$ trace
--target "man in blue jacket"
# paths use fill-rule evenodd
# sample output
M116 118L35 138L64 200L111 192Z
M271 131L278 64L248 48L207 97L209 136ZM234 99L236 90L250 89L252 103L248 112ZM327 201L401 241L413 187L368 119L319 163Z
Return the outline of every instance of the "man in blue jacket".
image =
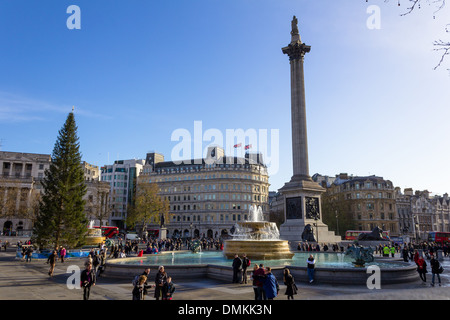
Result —
M279 289L279 285L277 280L273 274L271 273L271 269L270 267L266 267L266 274L263 286L266 297L268 300L272 300L278 295Z

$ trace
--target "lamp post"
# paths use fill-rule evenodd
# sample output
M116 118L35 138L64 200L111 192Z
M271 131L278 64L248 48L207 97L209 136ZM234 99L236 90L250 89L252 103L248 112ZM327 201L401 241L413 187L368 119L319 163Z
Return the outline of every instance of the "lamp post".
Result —
M319 238L318 225L317 221L319 220L317 216L317 214L314 218L315 223L314 224L314 225L316 228L317 237L316 242L319 243Z
M337 234L339 235L340 234L339 231L338 216L338 212L339 211L335 210L336 223L337 229Z
M417 216L413 214L412 216L413 222L413 230L415 237L415 242L417 243L419 239L418 232L419 232L418 227L419 229L419 225L416 221Z

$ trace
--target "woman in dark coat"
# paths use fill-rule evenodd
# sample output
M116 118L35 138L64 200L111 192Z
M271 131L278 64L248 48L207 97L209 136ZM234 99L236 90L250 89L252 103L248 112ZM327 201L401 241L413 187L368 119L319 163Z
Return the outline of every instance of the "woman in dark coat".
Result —
M165 271L163 266L161 266L160 265L159 270L155 277L155 292L154 297L158 300L163 297L163 287L165 283L167 280L167 275Z
M288 300L292 299L293 301L294 297L293 296L297 294L297 287L295 283L294 277L290 273L289 269L285 268L287 269L284 269L284 278L283 276L284 283L286 286L286 290L285 295L287 295Z

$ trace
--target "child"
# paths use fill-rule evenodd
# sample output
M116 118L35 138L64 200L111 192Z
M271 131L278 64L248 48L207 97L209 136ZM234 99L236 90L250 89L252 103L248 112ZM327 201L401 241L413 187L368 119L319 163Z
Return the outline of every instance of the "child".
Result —
M172 300L172 296L175 290L175 287L171 280L172 280L170 276L169 276L163 286L163 300Z
M133 291L132 292L132 300L144 300L145 288L145 284L147 280L147 277L144 275L140 275L138 282L134 287Z

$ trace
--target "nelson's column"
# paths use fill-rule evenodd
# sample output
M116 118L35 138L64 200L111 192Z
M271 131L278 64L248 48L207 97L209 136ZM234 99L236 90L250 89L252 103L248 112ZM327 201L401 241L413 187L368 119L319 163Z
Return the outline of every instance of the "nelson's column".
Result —
M322 242L336 242L340 241L340 237L335 236L333 232L328 231L328 227L321 221L321 194L326 190L311 179L309 172L306 117L306 106L304 76L304 57L306 53L310 52L311 47L305 44L301 41L297 24L297 19L294 15L292 22L291 41L287 47L282 48L282 53L289 55L290 65L291 91L291 116L293 175L290 181L286 183L282 188L278 190L283 200L285 223L280 226L280 237L285 240L296 242L304 240Z

